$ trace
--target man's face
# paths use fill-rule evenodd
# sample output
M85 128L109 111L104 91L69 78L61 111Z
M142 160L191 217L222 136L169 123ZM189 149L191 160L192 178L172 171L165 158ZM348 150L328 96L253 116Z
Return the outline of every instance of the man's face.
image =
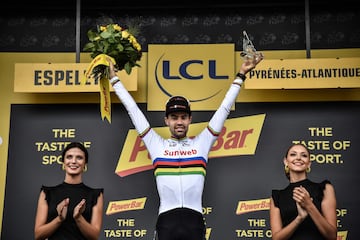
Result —
M172 137L179 139L187 136L188 128L191 122L192 118L188 113L182 112L174 112L165 117L165 122L168 127L169 127Z

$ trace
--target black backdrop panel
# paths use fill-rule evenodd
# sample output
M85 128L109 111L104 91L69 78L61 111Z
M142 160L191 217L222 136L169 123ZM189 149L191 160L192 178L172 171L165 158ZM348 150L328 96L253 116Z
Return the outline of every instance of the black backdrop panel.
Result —
M268 210L262 210L239 214L235 214L239 201L269 199L272 188L282 188L289 184L283 173L283 158L288 146L296 139L318 144L312 152L315 157L309 177L316 182L328 178L335 186L338 203L339 231L347 233L347 239L354 240L360 235L360 229L354 225L360 213L358 190L357 184L360 180L358 157L360 153L359 143L360 102L304 102L302 103L237 103L235 111L231 112L229 118L237 118L261 114L266 114L255 154L231 157L211 158L207 170L207 179L204 192L204 211L209 233L209 240L270 238ZM88 170L84 175L84 182L91 187L104 187L104 216L103 229L100 239L152 239L155 225L159 201L152 171L148 170L120 178L115 172L116 166L129 129L134 128L122 104L113 104L112 124L101 120L98 104L14 104L11 108L11 123L3 221L1 240L15 240L32 239L37 201L41 185L54 185L63 181L64 173L58 163L50 164L49 160L57 158L61 152L59 148L45 148L44 143L75 141L88 142L90 155ZM105 213L110 202L130 200L140 198L147 198L143 209L118 212L107 216ZM162 112L145 112L153 127L164 126ZM213 112L194 112L193 122L208 122ZM140 104L141 108L146 111L146 104ZM324 145L327 141L330 145L329 149Z

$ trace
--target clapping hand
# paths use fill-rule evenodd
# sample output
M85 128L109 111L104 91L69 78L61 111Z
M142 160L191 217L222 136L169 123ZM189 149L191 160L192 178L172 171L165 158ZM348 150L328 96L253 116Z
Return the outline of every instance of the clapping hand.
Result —
M85 210L86 204L86 200L84 199L82 199L78 205L77 203L77 205L74 209L73 215L74 219L76 219L80 217Z
M69 198L66 198L57 205L57 210L58 216L59 216L61 221L65 220L66 218L67 213L68 209L69 202Z
M308 215L307 208L311 203L312 205L312 199L310 196L309 192L302 186L298 187L295 187L293 191L293 199L295 200L297 207L299 216L303 219Z

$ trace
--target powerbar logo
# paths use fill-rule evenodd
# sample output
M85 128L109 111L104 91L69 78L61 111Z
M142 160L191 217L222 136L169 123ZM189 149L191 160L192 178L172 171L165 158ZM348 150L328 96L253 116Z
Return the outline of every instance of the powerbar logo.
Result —
M206 228L206 233L205 238L206 240L210 239L210 236L212 228Z
M106 213L106 215L109 215L121 212L144 209L145 203L147 198L145 196L144 198L132 199L128 200L116 201L110 201L107 208Z
M217 158L231 156L250 155L254 155L264 121L265 117L265 114L260 114L258 115L236 118L226 120L223 128L217 140L214 144L209 154L209 158ZM150 170L153 168L148 152L145 146L135 129L128 130L128 132L115 172L122 177L143 171ZM201 123L195 123L191 125L189 132L189 136L195 136L201 132L208 125L208 121ZM160 128L153 128L157 133L166 138L169 134L169 130L168 127L162 127Z
M236 214L238 215L246 213L264 210L269 210L270 208L270 200L269 198L267 199L250 200L246 201L239 201L238 206L236 210Z
M348 231L338 231L337 240L346 240L347 239Z

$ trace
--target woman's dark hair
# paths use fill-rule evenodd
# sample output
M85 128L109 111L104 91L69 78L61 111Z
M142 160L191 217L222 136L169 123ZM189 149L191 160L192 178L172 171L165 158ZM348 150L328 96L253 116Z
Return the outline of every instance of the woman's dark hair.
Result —
M74 148L78 148L84 152L85 156L85 162L88 163L88 158L89 158L87 149L86 149L82 143L78 142L72 142L68 144L64 149L62 153L62 157L61 161L63 162L65 157L66 152L71 149Z

